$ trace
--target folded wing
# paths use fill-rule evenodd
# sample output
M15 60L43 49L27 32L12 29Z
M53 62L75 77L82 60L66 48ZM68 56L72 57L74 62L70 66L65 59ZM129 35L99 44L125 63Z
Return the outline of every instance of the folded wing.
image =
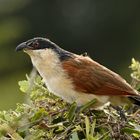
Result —
M62 65L64 69L69 76L73 82L73 83L75 90L89 94L103 95L114 96L120 95L125 96L123 95L139 96L135 90L121 77L117 74L113 72L105 67L94 61L88 57L87 57L76 55L75 58L71 58L63 62Z

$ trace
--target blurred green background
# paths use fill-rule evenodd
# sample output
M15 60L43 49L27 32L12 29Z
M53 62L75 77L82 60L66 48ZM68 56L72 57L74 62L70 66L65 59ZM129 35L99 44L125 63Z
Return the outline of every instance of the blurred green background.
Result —
M129 73L128 66L130 63L132 56L139 60L140 60L140 0L119 0L115 1L111 0L106 1L96 0L82 0L78 1L74 0L69 1L65 0L4 0L0 0L0 109L7 109L14 108L17 102L23 102L25 97L19 90L18 81L25 79L25 73L29 74L32 68L32 65L28 56L22 52L18 53L14 52L15 47L20 43L34 37L40 36L49 38L63 48L68 50L79 54L85 52L86 52L95 60L108 67L121 75L125 78L129 80Z

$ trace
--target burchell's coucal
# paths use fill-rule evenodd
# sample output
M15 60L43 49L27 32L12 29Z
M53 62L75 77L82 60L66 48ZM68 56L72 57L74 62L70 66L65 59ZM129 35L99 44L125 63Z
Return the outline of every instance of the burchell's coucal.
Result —
M96 102L95 107L100 107L109 102L113 105L120 105L131 102L130 97L136 103L140 105L140 94L129 85L124 79L114 72L96 62L87 56L79 55L69 52L61 48L54 43L49 40L45 38L37 37L24 42L17 46L16 51L24 50L31 58L32 63L38 71L44 80L46 85L50 92L51 92L62 98L67 102L71 103L75 101L79 106L84 104L93 99L97 99L97 104Z

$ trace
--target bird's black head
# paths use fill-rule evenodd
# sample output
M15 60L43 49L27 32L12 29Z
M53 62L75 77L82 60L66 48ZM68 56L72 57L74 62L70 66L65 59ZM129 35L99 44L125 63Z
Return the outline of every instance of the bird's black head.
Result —
M33 50L40 50L51 49L56 52L59 56L60 60L64 60L73 56L73 53L66 51L61 48L54 43L49 40L49 39L39 37L35 37L37 38L34 38L20 44L16 47L16 51L26 50L24 51Z
M52 42L48 39L39 37L35 38L34 38L20 44L16 47L16 51L27 50L36 50L50 48L54 49L58 46L56 44Z

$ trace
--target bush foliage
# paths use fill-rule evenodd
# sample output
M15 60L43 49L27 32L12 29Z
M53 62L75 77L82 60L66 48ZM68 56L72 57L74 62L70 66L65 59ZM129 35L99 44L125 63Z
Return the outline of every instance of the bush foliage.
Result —
M140 140L140 111L137 106L129 106L127 105L122 107L124 112L127 119L121 118L119 113L114 109L110 106L103 109L105 110L94 110L89 107L95 104L96 100L93 100L80 108L77 108L76 102L70 105L61 99L52 94L44 87L44 83L40 76L33 73L29 78L27 75L27 79L19 82L20 90L26 94L26 103L22 104L17 103L17 108L14 110L0 111L0 140L24 140L22 139L29 140ZM132 70L131 76L132 78L132 84L138 91L140 88L140 63L134 59L132 59L132 63L130 67Z

